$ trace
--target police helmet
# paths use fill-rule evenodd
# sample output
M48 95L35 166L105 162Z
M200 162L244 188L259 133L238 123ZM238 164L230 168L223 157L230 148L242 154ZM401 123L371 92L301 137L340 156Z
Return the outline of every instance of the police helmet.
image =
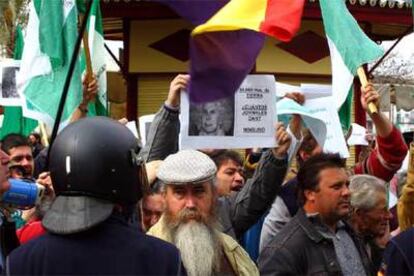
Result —
M141 185L139 178L139 162L137 156L139 149L138 142L134 136L125 126L114 120L104 117L93 117L80 120L67 126L57 137L51 149L49 159L50 171L54 189L57 196L87 196L110 201L115 203L132 204L136 203L142 196Z

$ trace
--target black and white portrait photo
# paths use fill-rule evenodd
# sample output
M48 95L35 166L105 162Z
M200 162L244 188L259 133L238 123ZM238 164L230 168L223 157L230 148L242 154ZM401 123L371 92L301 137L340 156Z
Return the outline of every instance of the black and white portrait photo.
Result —
M221 99L217 101L205 103L197 105L194 104L190 105L189 120L189 136L233 136L234 130L234 97L228 97L230 98Z
M17 106L21 105L21 101L17 86L17 79L20 68L20 61L11 59L4 59L0 61L0 105L11 106Z
M19 69L19 67L3 67L2 70L1 89L3 98L18 98L19 96L17 92L16 83L16 73Z

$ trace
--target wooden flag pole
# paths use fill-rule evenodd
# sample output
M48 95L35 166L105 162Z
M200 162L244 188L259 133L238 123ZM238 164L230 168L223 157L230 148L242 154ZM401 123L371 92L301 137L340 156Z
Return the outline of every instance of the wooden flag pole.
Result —
M93 71L91 62L91 58L89 45L88 34L88 30L85 30L84 34L83 32L83 37L82 39L84 48L86 64L86 76L85 76L87 84L88 84L92 81L93 75ZM84 16L83 19L84 20L85 20Z
M361 83L362 87L364 87L369 84L366 76L364 68L362 66L357 69L357 73ZM368 105L368 109L371 114L379 113L378 112L378 110L375 104L371 102L369 102Z
M38 121L39 129L40 129L41 139L44 146L47 147L49 146L48 134L47 133L46 128L44 123L40 121Z

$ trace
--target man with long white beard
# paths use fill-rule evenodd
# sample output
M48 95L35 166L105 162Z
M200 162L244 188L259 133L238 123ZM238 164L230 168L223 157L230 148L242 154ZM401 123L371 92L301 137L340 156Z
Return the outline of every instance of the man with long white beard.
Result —
M167 157L160 167L157 176L164 184L163 192L166 202L166 208L165 213L158 222L149 230L148 234L170 242L176 245L180 250L185 268L189 276L222 275L259 275L258 269L248 255L234 239L220 231L216 218L215 209L217 193L214 184L214 180L217 169L213 161L205 154L195 150L183 150Z

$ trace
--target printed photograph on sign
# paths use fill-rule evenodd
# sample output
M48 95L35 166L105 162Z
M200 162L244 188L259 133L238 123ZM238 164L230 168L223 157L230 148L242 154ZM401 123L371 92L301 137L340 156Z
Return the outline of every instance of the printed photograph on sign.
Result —
M2 97L5 98L17 98L18 96L16 86L16 72L20 68L16 67L6 67L2 68Z
M228 97L230 98L220 99L220 100L197 105L193 104L190 105L189 119L190 123L189 132L189 136L233 136L234 130L234 97Z
M180 136L180 147L183 149L190 148L196 149L215 148L215 149L230 148L275 147L276 143L274 136L274 125L277 119L276 110L276 94L274 82L275 82L274 76L270 75L248 75L237 90L232 96L214 101L200 104L193 104L189 102L188 94L185 92L181 93L180 121L181 125Z
M10 59L6 59L0 62L0 105L11 106L16 106L20 105L20 97L17 90L16 81L16 76L20 68L20 61Z

